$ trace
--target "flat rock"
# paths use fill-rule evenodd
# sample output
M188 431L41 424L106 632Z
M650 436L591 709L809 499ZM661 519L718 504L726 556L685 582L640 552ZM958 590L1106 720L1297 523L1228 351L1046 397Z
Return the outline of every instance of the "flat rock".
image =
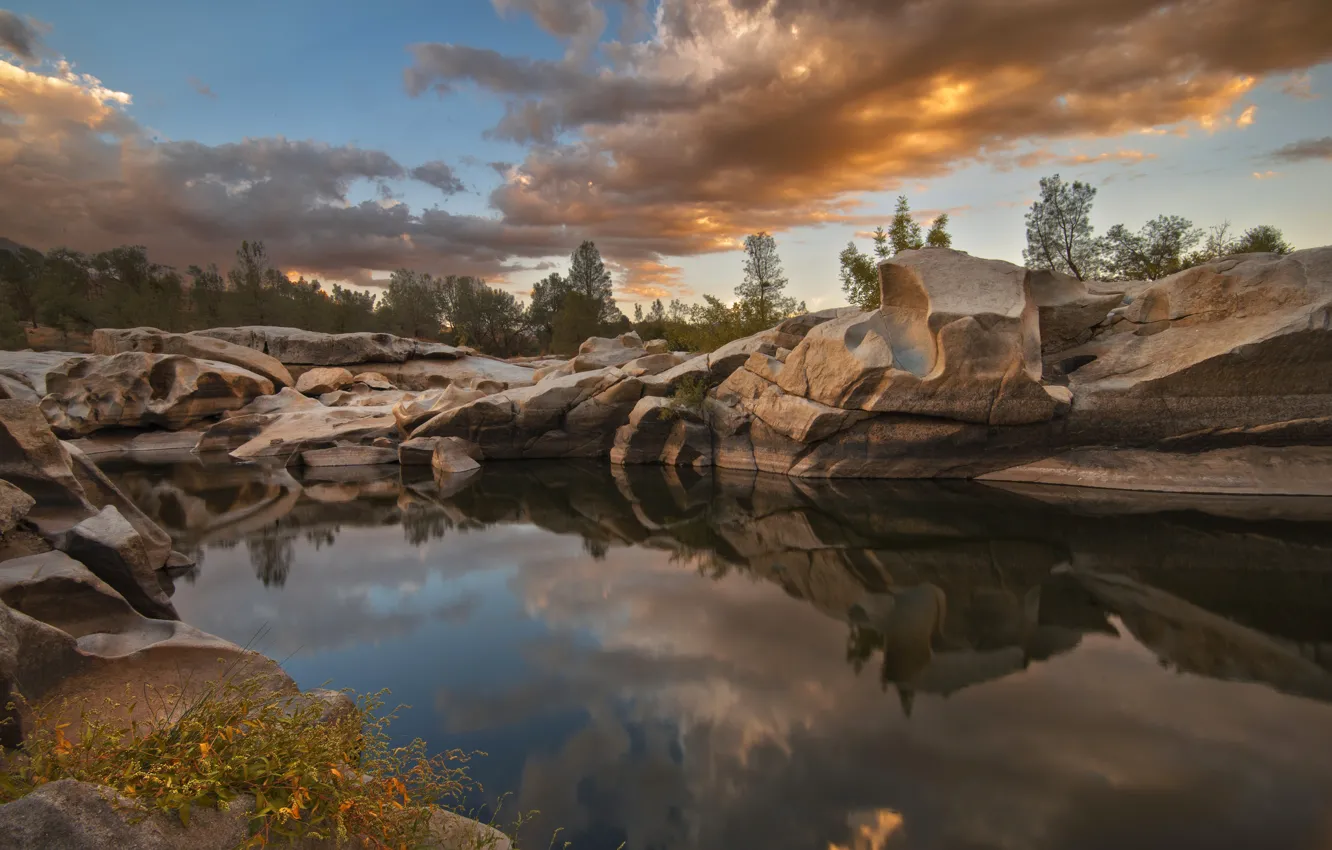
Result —
M454 453L461 452L477 462L483 459L482 449L474 443L457 437L423 437L406 440L398 446L399 463L405 466L431 465L437 449L442 445L447 447L445 451Z
M348 369L340 367L317 367L302 373L294 386L297 391L310 396L318 396L338 390L353 382L353 375Z
M248 404L226 414L223 418L261 414L283 413L301 410L315 410L322 406L319 400L310 397L292 387L288 386L274 394L257 397Z
M434 471L442 473L465 473L479 468L480 464L466 451L459 445L460 441L448 438L438 439L433 452L431 464Z
M97 329L92 334L92 351L102 356L134 351L155 354L171 354L231 364L267 378L278 388L293 386L293 379L289 371L278 359L253 348L198 334L172 333L153 328L142 327L127 329Z
M400 363L413 358L435 358L450 359L463 356L463 350L439 343L423 342L390 334L362 332L339 334L330 334L293 328L266 326L246 326L234 328L219 328L197 331L193 335L216 338L264 352L287 365L333 366L366 363Z
M91 572L118 592L142 615L155 619L179 619L178 614L159 584L144 540L114 506L108 506L94 516L84 520L59 536L56 541L57 548L84 564Z
M328 448L341 444L370 444L378 437L391 437L397 434L396 422L389 407L350 407L326 408L321 405L319 410L301 410L285 413L236 418L221 422L206 431L200 443L201 451L206 446L210 449L231 445L230 454L237 459L290 455L307 449Z
M272 380L230 364L175 355L128 352L110 356L91 355L68 359L45 373L46 394L40 401L41 411L59 436L82 436L107 427L161 427L178 430L191 424L243 406L256 397L273 393Z
M392 390L396 389L393 383L385 376L381 373L376 371L364 371L353 376L352 382L356 384L363 384L372 390Z
M392 448L369 446L340 446L329 448L308 450L300 453L301 459L305 466L310 467L360 466L398 463L398 451Z
M979 476L982 481L1017 482L1099 488L1183 493L1332 496L1332 446L1304 446L1278 447L1248 446L1199 452L1164 452L1138 449L1082 448L1049 458Z

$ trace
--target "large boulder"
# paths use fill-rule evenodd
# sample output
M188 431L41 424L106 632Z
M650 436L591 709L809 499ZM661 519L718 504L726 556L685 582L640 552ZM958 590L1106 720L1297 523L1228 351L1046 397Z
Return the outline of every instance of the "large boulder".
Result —
M397 428L391 407L348 407L328 408L321 405L319 409L238 417L222 421L205 431L199 445L201 450L228 450L233 458L252 459L262 457L291 457L302 451L346 445L368 445L378 438L396 436Z
M610 456L611 462L617 464L662 464L670 466L708 467L713 464L712 433L697 413L674 405L668 400L660 397L645 397L640 399L631 412L627 422L617 430Z
M619 366L648 354L641 339L636 333L631 332L612 338L589 338L581 344L576 355L571 362L573 372L592 371L614 366Z
M92 337L93 352L100 355L111 355L132 351L156 354L171 354L232 364L269 379L278 388L292 386L293 379L289 371L278 359L253 348L198 334L164 332L155 328L144 327L125 329L99 329L94 331Z
M1195 448L1247 444L1325 443L1332 439L1332 246L1285 255L1253 254L1235 256L1180 272L1154 283L1117 312L1109 329L1087 345L1062 353L1074 402L1067 422L1070 439L1077 443L1145 446L1176 442Z
M107 507L58 536L56 543L58 548L80 562L122 596L141 614L154 619L179 620L178 614L156 578L155 565L150 563L145 541L115 507Z
M924 249L904 252L880 264L881 308L869 313L844 315L812 328L786 359L778 384L785 392L834 407L882 413L908 413L990 425L1014 425L1052 419L1058 405L1040 383L1042 370L1038 311L1030 292L1028 270L1002 261L978 259L951 249Z
M66 452L37 407L32 403L14 400L0 400L0 477L21 489L36 500L39 510L62 514L75 513L75 521L89 515L89 503L81 485L74 475Z
M528 365L511 363L483 355L460 356L455 359L414 359L399 363L375 363L374 369L401 389L417 391L454 385L466 388L483 389L489 387L491 392L534 384L536 371Z
M204 419L242 407L255 397L273 393L273 381L231 364L174 355L128 352L111 356L86 356L67 359L45 373L46 394L40 402L41 410L60 436L82 436L107 427L162 427L177 430Z
M77 358L83 355L65 352L43 351L0 351L0 400L7 399L26 401L36 404L46 393L46 374L71 358Z
M410 434L418 427L440 413L453 409L490 394L481 390L464 388L458 385L450 385L443 388L426 390L415 396L406 398L393 405L393 414L400 430L404 435Z

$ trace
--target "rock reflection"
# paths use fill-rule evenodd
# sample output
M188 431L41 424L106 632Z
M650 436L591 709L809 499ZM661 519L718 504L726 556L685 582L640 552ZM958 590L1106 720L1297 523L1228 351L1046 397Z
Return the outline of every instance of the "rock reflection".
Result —
M392 467L309 476L278 468L193 465L107 468L175 536L177 548L233 546L229 574L207 562L187 610L207 629L233 628L239 641L269 622L289 640L279 651L312 650L311 685L350 668L424 708L421 733L444 746L485 749L497 765L486 786L515 793L516 809L538 809L581 850L762 848L1318 846L1332 767L1310 756L1331 733L1332 603L1332 513L1327 502L1269 503L914 482L808 482L762 476L562 463L492 464L466 479ZM545 846L549 831L526 836L528 845Z
M256 577L266 585L282 586L293 568L295 540L333 547L342 528L401 526L406 542L416 547L452 533L502 524L530 524L559 534L578 535L588 556L601 561L616 546L666 550L675 562L717 579L737 570L773 584L847 626L847 660L856 670L875 665L884 688L895 688L906 708L916 692L944 695L1016 672L1075 648L1086 633L1117 634L1112 615L1170 666L1204 675L1266 682L1287 691L1327 699L1332 649L1332 503L1304 498L1293 511L1255 499L1142 496L1052 488L1009 490L967 483L838 480L817 482L756 474L572 462L492 464L476 475L432 477L428 471L393 466L320 469L300 478L282 467L197 461L152 467L110 465L108 470L137 503L169 530L177 547L201 558L203 545L244 542Z

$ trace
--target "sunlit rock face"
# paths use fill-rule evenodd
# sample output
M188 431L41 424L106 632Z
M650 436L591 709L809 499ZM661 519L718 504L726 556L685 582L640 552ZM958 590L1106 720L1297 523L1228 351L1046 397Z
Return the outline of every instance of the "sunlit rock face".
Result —
M130 329L98 329L93 332L91 341L94 354L111 355L131 351L159 354L172 354L232 364L267 378L279 389L293 385L292 375L278 359L253 348L198 334L173 333L151 328L134 328Z
M1132 302L1116 311L1109 326L1087 345L1061 353L1060 359L1085 362L1070 370L1067 381L1074 399L1068 422L1070 438L1079 443L1155 445L1182 448L1225 445L1322 443L1332 439L1332 246L1299 251L1289 255L1252 254L1230 257L1172 275L1145 288Z

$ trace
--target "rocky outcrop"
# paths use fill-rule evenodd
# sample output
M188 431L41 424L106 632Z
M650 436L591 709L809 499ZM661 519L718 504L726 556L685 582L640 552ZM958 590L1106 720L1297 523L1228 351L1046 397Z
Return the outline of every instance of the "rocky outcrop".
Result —
M709 467L713 464L711 432L701 416L695 411L672 404L669 400L658 397L644 397L635 405L626 424L618 429L610 454L611 462L617 464L663 464L669 466Z
M133 328L129 329L98 329L92 333L92 346L94 353L107 356L127 352L180 355L197 359L228 363L267 378L279 389L293 385L292 375L278 359L253 348L198 334L172 333L152 328Z
M323 366L344 366L362 363L399 363L413 359L453 359L467 356L471 350L395 336L391 334L363 332L335 334L272 326L244 326L232 328L219 328L197 331L190 335L217 339L263 352L288 365Z
M1031 294L1038 308L1042 355L1054 354L1090 341L1096 327L1106 322L1110 312L1121 305L1125 296L1123 285L1112 283L1087 283L1071 276L1053 271L1033 271L1029 279Z
M107 357L89 356L69 358L48 370L44 377L46 394L40 400L41 411L60 436L82 436L107 427L160 427L174 430L240 407L259 396L271 394L274 388L271 380L230 364L180 356L129 352Z
M1299 251L1289 255L1251 254L1231 257L1171 275L1147 287L1129 304L1117 310L1107 330L1084 346L1061 353L1073 401L1067 424L1070 440L1082 445L1170 445L1193 448L1251 444L1280 445L1332 442L1332 251L1331 247Z

